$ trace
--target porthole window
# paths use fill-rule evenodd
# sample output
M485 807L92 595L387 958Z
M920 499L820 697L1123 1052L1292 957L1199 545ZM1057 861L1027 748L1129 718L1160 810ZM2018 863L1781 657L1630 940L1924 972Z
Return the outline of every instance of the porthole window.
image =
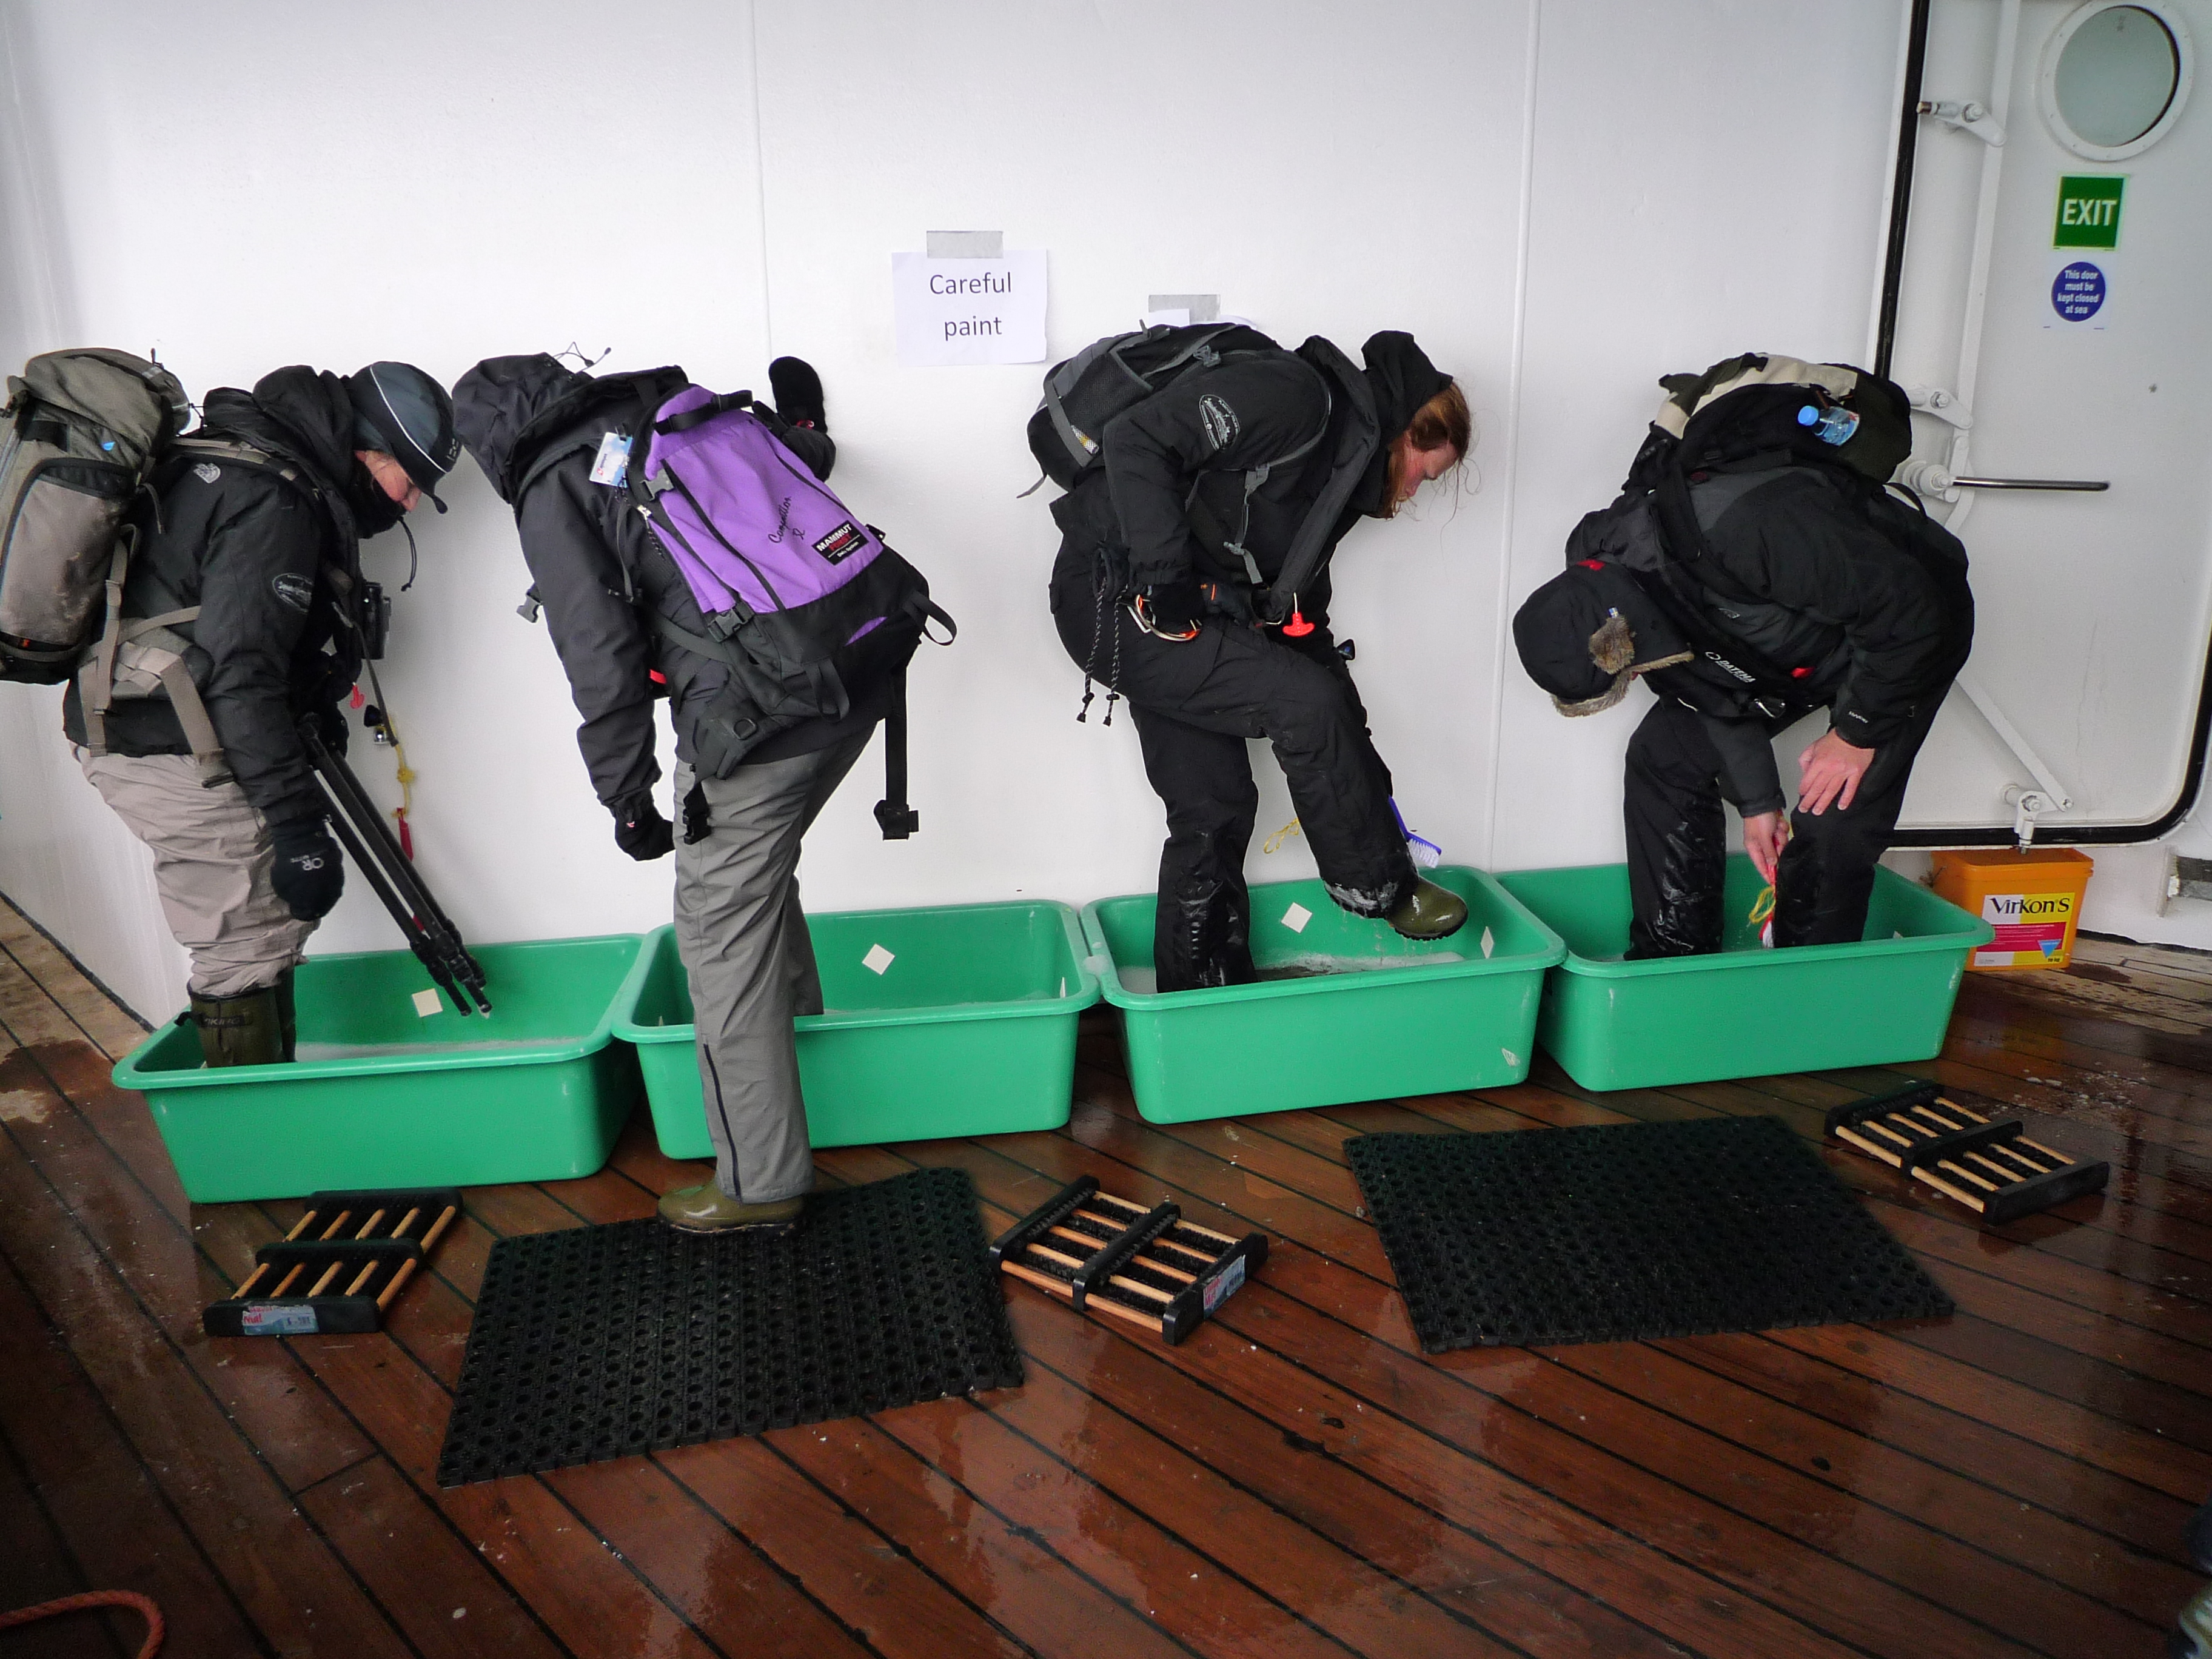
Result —
M2097 0L2075 10L2054 31L2043 53L2038 98L2046 123L2057 142L2079 156L2095 161L2118 161L2139 154L2168 131L2185 105L2193 76L2193 46L2186 26L2177 15L2153 6Z

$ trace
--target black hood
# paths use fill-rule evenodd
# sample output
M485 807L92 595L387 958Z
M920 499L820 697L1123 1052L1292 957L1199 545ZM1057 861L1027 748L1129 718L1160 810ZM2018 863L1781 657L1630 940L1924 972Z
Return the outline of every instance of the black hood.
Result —
M545 441L607 404L647 397L657 404L690 382L684 370L675 367L601 378L569 369L551 356L541 353L485 359L462 376L453 390L454 421L462 445L478 465L502 501L514 505L514 494Z
M353 441L355 411L344 380L333 373L296 365L276 369L257 382L251 392L225 386L210 391L204 402L205 435L234 437L307 465L320 485L343 492L356 466Z
M1366 374L1374 394L1379 428L1386 448L1405 432L1421 407L1451 383L1451 377L1438 371L1409 333L1385 330L1372 335L1362 348Z
M1592 658L1590 641L1615 613L1627 623L1634 641L1634 665L1639 668L1687 649L1684 637L1630 570L1592 559L1576 562L1532 593L1515 615L1513 630L1519 655L1532 681L1562 703L1578 703L1601 696L1614 682L1616 672L1601 668Z
M1374 400L1380 441L1352 497L1348 518L1358 515L1382 516L1386 511L1390 450L1422 405L1451 383L1451 378L1437 370L1409 333L1384 330L1371 336L1363 347L1365 376Z

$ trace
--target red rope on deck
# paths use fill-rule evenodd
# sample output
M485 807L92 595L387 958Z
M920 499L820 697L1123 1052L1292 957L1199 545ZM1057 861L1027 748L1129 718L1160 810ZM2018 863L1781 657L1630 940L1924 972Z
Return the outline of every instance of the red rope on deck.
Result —
M144 1617L149 1626L147 1638L137 1659L155 1659L163 1643L166 1625L159 1607L149 1597L133 1592L118 1590L99 1590L61 1598L0 1614L0 1631L62 1614L109 1607L132 1607Z

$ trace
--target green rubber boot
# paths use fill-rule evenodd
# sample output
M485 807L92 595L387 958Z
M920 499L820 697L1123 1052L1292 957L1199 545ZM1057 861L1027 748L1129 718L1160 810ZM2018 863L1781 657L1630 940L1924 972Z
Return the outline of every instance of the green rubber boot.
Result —
M280 991L274 984L222 999L191 994L189 1018L198 1030L206 1065L211 1067L281 1063L290 1058L285 1042Z
M1421 941L1443 938L1455 933L1467 921L1468 908L1464 901L1447 890L1425 879L1418 879L1414 890L1405 902L1385 919L1400 935Z
M795 1226L805 1201L802 1196L767 1203L744 1203L722 1194L712 1182L704 1185L671 1191L659 1200L657 1212L663 1221L681 1231L702 1233L747 1231L790 1231Z

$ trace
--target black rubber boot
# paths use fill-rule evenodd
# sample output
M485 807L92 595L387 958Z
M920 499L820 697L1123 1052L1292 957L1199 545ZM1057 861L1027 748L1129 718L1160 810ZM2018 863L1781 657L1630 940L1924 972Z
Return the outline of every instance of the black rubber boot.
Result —
M769 365L769 374L776 411L782 419L794 426L827 432L823 386L816 370L802 359L785 356L775 360Z
M297 1019L295 983L295 969L289 968L283 972L274 986L277 996L282 1041L282 1058L287 1063L296 1060L297 1033Z
M281 1063L289 1058L284 1040L283 1020L278 987L273 984L228 997L215 998L191 994L189 1015L198 1030L206 1063L210 1067Z
M1467 922L1468 906L1458 896L1433 883L1420 878L1409 896L1386 917L1390 926L1402 936L1420 941L1444 938L1458 931Z

